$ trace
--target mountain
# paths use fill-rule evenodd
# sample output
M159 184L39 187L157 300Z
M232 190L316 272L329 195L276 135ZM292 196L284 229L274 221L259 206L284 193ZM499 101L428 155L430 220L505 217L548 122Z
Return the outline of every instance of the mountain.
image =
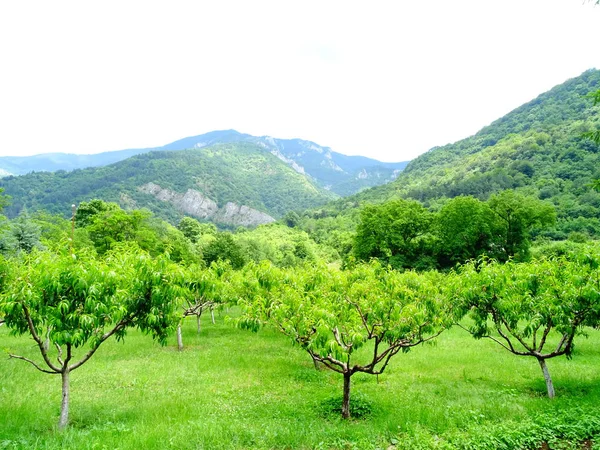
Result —
M589 94L600 89L600 71L592 69L555 87L490 124L472 136L452 144L434 148L410 162L394 182L376 187L337 201L315 212L316 216L335 215L344 210L356 217L352 210L365 203L377 203L399 197L416 199L437 210L447 199L462 195L471 195L483 200L493 194L509 188L554 203L559 219L556 229L547 232L547 237L561 239L575 232L600 238L600 193L591 188L593 180L600 178L600 146L585 137L584 133L600 129L600 105L594 106Z
M160 147L140 149L132 149L87 155L80 155L61 153L53 153L24 157L0 157L0 173L19 175L35 171L73 170L82 168L103 166L127 159L132 156L153 151L174 151L201 148L217 144L242 142L251 143L276 156L298 172L310 176L322 187L343 196L355 193L365 188L375 186L392 181L408 162L386 163L361 156L348 156L334 152L328 147L323 147L313 142L299 139L278 139L267 136L258 137L231 130L209 132L198 136L188 137Z
M256 144L244 142L235 142L182 151L156 151L144 153L107 166L54 172L36 172L20 176L10 176L0 180L0 185L12 198L11 205L4 210L9 217L17 215L24 209L31 211L42 209L59 214L69 214L71 204L96 198L117 202L124 207L137 208L148 208L158 215L175 223L185 214L231 227L248 226L271 222L291 210L313 207L335 198L336 194L319 187L311 180Z

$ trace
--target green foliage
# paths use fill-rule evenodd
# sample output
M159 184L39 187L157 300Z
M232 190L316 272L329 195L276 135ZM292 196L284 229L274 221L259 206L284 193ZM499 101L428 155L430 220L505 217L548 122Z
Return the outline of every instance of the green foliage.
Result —
M206 310L212 310L237 303L237 298L238 294L234 287L237 286L236 274L232 269L230 262L221 261L211 262L209 267L198 266L198 265L189 266L185 272L183 285L185 289L182 294L183 317L194 315L198 317L198 327L201 315Z
M139 190L141 186L151 182L183 195L190 189L199 191L222 207L228 202L248 206L276 217L280 216L293 209L313 207L332 199L337 196L318 187L304 175L298 173L282 161L259 146L247 143L217 145L200 149L179 151L149 152L108 166L75 170L71 172L37 172L17 177L7 177L0 180L0 186L13 197L13 203L7 210L8 216L15 217L24 207L33 212L42 209L52 213L70 215L70 204L84 202L84 207L78 217L78 225L85 226L86 216L97 214L95 198L117 203L124 207L147 208L158 216L176 225L183 215L174 205Z
M309 262L324 261L328 262L337 259L338 255L332 250L316 244L305 232L278 224L268 224L233 235L235 242L239 245L249 261L260 262L266 259L279 267L292 267Z
M553 224L556 219L555 209L551 204L507 190L492 196L488 202L489 207L499 219L499 234L500 238L497 243L499 248L497 253L505 260L513 256L519 259L525 259L528 255L530 232L535 227L547 227Z
M225 232L217 233L216 238L210 242L207 246L203 248L203 258L206 264L209 265L213 262L222 261L227 261L236 269L243 267L246 262L246 258L240 246L235 241L231 233Z
M284 222L287 226L292 228L297 226L300 220L300 218L298 214L294 211L290 211L283 218Z
M555 259L561 257L571 260L575 260L582 254L598 252L597 243L590 242L582 243L571 241L550 241L539 243L531 248L532 260L551 259Z
M108 202L98 199L94 199L88 202L83 201L77 206L74 219L77 227L85 227L90 225L100 216L108 212L117 211L121 209L118 204L112 202Z
M600 144L582 136L600 129L600 105L595 104L586 96L593 92L596 99L600 80L600 70L589 70L542 95L499 119L473 136L452 144L434 148L410 162L395 182L362 192L349 199L359 203L379 203L400 197L419 200L426 206L432 206L444 200L460 196L472 196L484 201L504 190L511 189L526 196L549 201L556 206L557 220L555 230L546 232L547 237L565 239L571 231L583 231L582 229L566 230L574 220L599 218L600 214L600 202L590 195L590 188L600 176ZM600 237L600 228L592 230L591 237ZM337 202L337 214L344 210Z
M41 237L41 227L26 214L21 214L16 218L9 222L5 222L3 228L0 232L0 251L5 255L24 252L28 253L35 249L39 249L43 247L40 241Z
M134 242L142 249L154 256L161 254L168 254L173 261L185 264L192 264L201 261L199 249L179 230L161 219L156 218L147 210L134 210L126 211L122 209L115 203L108 203L101 200L94 200L88 203L83 202L77 210L75 217L76 228L75 243L76 247L86 246L88 242L101 255L112 249L117 244L127 242Z
M122 249L117 253L112 253L104 260L88 255L59 255L48 252L34 252L18 264L13 265L10 280L2 297L1 305L8 326L17 334L34 333L39 337L47 336L52 343L79 348L90 342L92 348L96 347L104 340L105 328L117 324L114 334L119 338L123 338L128 327L137 327L164 342L172 320L173 306L172 299L176 292L172 286L172 268L164 258L154 260L145 254Z
M14 238L15 244L15 250L18 252L22 251L28 253L32 251L33 249L41 247L40 239L41 233L40 227L29 219L29 217L21 215L11 223L11 232Z
M433 218L430 212L425 209L421 204L415 201L401 200L393 200L380 205L367 205L361 210L360 222L357 229L354 245L354 251L356 256L361 259L378 258L391 264L395 267L414 267L419 256L423 253L423 249L427 246L427 242L422 238L430 229Z
M436 213L432 213L415 200L393 200L377 205L366 205L362 210L354 241L354 253L357 258L364 260L375 258L385 262L396 268L412 268L421 270L439 267L445 268L486 254L504 261L510 258L527 259L532 231L553 225L556 216L554 207L549 203L508 190L493 196L486 202L470 197L457 197L449 201Z
M201 263L201 254L198 246L189 241L182 232L168 223L158 218L151 217L143 222L141 229L136 235L136 241L141 248L147 249L151 255L155 256L163 254L168 254L170 259L182 265Z
M594 142L595 144L600 145L600 129L593 131L589 131L585 133L584 132L584 136ZM593 92L588 95L593 101L594 106L600 104L600 89L594 92Z
M113 335L119 340L124 338L129 328L137 328L163 343L177 318L175 314L175 301L179 293L178 270L164 257L152 259L149 255L122 247L101 260L88 254L57 254L35 251L12 264L7 277L7 281L0 299L0 316L14 335L27 334L34 340L43 362L12 353L10 357L28 362L41 372L61 375L63 396L59 424L59 428L63 428L68 424L69 408L69 374L87 362L95 353L101 344ZM76 350L88 347L82 354L76 354Z
M499 233L499 226L492 210L489 205L473 197L467 197L459 196L449 201L439 212L436 216L436 232L438 240L440 265L445 266L463 262L482 255L495 254L496 237Z
M11 197L5 194L4 189L5 188L0 188L0 212L2 212L11 202Z
M544 360L563 355L572 357L575 337L582 334L584 326L598 326L600 321L600 257L597 253L582 254L576 259L561 258L552 260L542 260L519 264L512 261L502 264L494 261L480 260L460 267L458 276L451 277L460 316L468 313L472 323L467 330L476 338L489 338L515 355L534 357L539 361L546 378L549 396L554 397L554 391Z
M332 211L331 214L322 210L312 211L306 211L301 217L297 227L307 233L312 240L318 244L323 249L330 249L334 252L342 259L346 259L353 253L354 236L359 218L360 212L355 203L345 211L345 214L338 214Z
M447 324L446 307L440 290L436 285L441 276L434 273L418 275L412 272L398 273L373 263L357 265L353 271L342 271L322 266L280 270L267 263L249 267L246 272L246 281L254 286L255 291L244 304L247 309L245 318L239 323L262 321L273 324L314 356L344 359L373 338L390 346L404 344L409 347L422 340L428 334L435 334ZM257 303L253 299L263 299Z
M258 266L251 266L246 269L243 293L240 302L245 312L238 322L239 327L255 330L262 324L268 324L280 331L307 352L315 362L344 376L344 401L341 412L344 418L350 417L350 378L354 373L381 374L395 355L436 337L440 332L451 324L450 307L441 292L442 276L436 273L418 274L407 272L402 274L386 269L375 263L358 265L351 271L342 271L324 266L297 268L285 271L265 263Z
M203 233L202 224L195 219L187 216L185 216L178 223L177 227L183 234L183 235L193 243L197 243L200 237Z
M54 248L63 244L66 239L70 238L72 224L71 221L59 215L53 215L43 211L39 211L30 215L30 219L39 227L41 235L40 236L41 243L47 248ZM75 239L75 244L77 244L78 239Z
M572 450L594 448L593 444L600 436L600 412L594 407L589 408L571 408L560 411L544 412L534 417L529 417L519 420L510 420L497 423L475 424L463 430L458 430L441 439L437 436L431 438L417 433L413 436L403 435L394 440L398 449L438 449L507 450L521 449L526 450L537 450L542 448Z
M114 209L110 209L93 216L91 222L86 228L93 243L99 254L103 254L111 249L117 242L122 242L139 240L142 244L142 247L147 249L153 245L148 239L152 240L152 236L148 234L144 235L144 222L151 216L150 212L137 210L127 212L116 206Z

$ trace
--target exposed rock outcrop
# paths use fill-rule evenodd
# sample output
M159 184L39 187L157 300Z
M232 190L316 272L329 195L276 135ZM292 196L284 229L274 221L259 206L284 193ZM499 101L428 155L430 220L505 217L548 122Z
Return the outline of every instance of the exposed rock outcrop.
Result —
M152 195L158 199L172 204L180 211L191 216L233 226L254 226L274 222L274 218L264 213L244 205L238 205L232 202L228 202L224 207L219 208L216 202L205 196L199 191L192 189L188 189L184 194L173 191L169 189L164 189L159 185L151 182L137 188L142 192Z
M236 226L252 226L274 222L275 220L273 217L244 205L238 205L232 202L228 202L223 208L222 207L212 219L217 222L230 224Z

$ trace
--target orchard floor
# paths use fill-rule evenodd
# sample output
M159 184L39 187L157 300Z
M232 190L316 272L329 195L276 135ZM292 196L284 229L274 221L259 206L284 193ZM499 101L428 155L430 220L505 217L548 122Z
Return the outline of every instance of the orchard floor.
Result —
M26 362L8 359L8 351L35 357L33 340L11 336L5 326L0 328L0 348L5 356L0 357L0 449L306 449L449 448L482 449L541 448L544 441L552 448L575 448L586 439L600 436L600 332L590 330L588 338L578 338L572 361L563 357L548 361L558 396L553 400L547 399L541 372L536 360L513 356L489 340L476 341L457 326L441 335L435 345L425 345L396 356L380 378L359 373L352 378L352 398L371 403L372 413L361 420L345 421L323 407L327 399L341 395L342 376L325 370L317 371L307 354L274 331L263 330L256 334L236 329L218 316L215 326L205 317L201 334L196 335L195 322L190 318L183 327L185 351L177 351L174 336L164 348L137 332L130 332L123 344L112 340L103 344L93 358L71 375L71 426L62 433L56 429L61 394L59 376L40 373Z

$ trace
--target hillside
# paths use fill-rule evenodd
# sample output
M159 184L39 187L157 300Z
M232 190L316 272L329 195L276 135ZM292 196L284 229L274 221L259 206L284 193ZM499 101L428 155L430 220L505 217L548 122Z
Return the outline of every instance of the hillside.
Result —
M96 198L120 203L123 207L148 208L158 215L175 222L183 213L229 226L252 225L269 222L293 209L313 207L335 198L334 194L316 186L309 178L295 171L278 158L253 144L245 143L219 144L196 150L149 152L105 167L53 172L37 172L17 177L7 177L0 180L0 185L12 199L11 204L5 211L10 218L25 208L29 211L41 209L60 214L69 214L71 204Z
M61 153L52 153L23 157L0 157L0 176L9 174L18 175L41 171L71 170L108 165L128 158L135 155L147 153L151 151L174 151L201 148L217 144L245 142L255 144L263 150L276 156L299 173L309 175L319 186L341 195L350 195L366 188L383 184L392 181L408 162L386 163L361 156L348 156L334 152L330 148L321 146L313 142L299 139L278 139L267 136L259 137L240 133L234 130L212 131L202 135L188 137L160 147L114 151L88 155L81 155Z
M515 189L552 202L559 212L559 225L549 237L561 238L575 230L600 237L600 194L591 188L591 181L600 177L600 150L598 145L583 137L584 132L600 129L600 106L594 106L588 94L600 88L600 70L588 70L578 77L571 79L512 111L472 136L452 144L434 148L412 161L394 182L365 191L333 205L334 210L367 202L378 203L394 197L414 198L436 208L446 199L462 195L471 195L484 200L492 194L505 189Z

